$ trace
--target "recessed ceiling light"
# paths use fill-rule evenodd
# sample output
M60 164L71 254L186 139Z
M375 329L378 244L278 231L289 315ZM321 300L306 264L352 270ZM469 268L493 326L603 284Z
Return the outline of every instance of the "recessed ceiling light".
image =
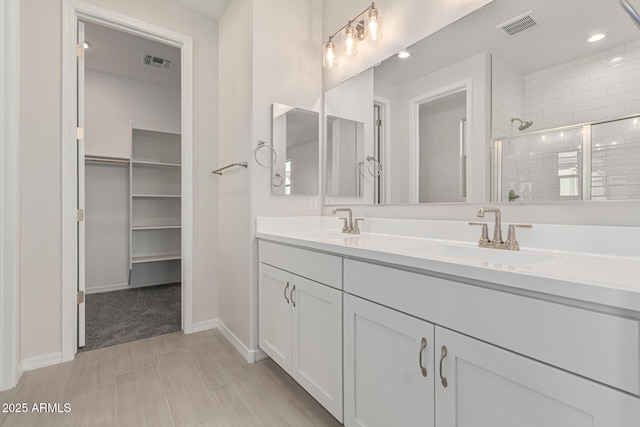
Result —
M406 50L402 50L397 54L400 59L405 59L409 57L410 57L411 54L407 51Z
M91 46L90 42L89 42L85 40L84 43L84 49L89 49Z
M587 41L590 42L590 43L599 41L605 38L606 36L605 34L601 33L597 34L595 34L588 38Z

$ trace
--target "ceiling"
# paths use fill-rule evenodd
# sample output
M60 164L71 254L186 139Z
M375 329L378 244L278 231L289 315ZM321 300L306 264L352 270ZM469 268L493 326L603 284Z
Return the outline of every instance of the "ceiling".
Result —
M180 89L180 52L178 48L165 45L137 36L92 23L85 23L85 40L90 41L91 47L85 51L85 64L87 69L120 76L168 87ZM230 0L166 0L218 20L222 15ZM173 61L170 70L165 70L142 64L143 54L148 54Z
M200 13L216 19L219 19L222 15L224 11L230 0L167 0L173 3L176 3Z
M524 75L618 46L633 40L640 40L640 31L620 6L617 0L495 0L483 8L459 20L410 47L411 57L402 61L394 55L385 61L375 69L376 78L399 86L481 52L492 54L506 62ZM512 37L495 27L530 10L541 25ZM586 39L596 32L604 32L608 36L598 43L587 43Z
M180 49L137 36L92 23L85 23L85 40L91 44L90 48L85 50L85 65L86 69L107 73L168 87L180 89ZM172 63L169 71L143 64L143 57L146 53L158 57L170 60Z

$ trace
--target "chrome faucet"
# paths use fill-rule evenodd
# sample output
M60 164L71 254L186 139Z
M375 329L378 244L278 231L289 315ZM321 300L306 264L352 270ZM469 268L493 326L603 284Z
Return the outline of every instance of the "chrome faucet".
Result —
M348 234L361 234L358 225L358 221L363 221L365 218L356 218L354 222L352 214L352 210L349 208L337 208L332 211L332 214L336 214L339 212L348 212L348 218L341 217L340 219L344 221L342 232Z
M495 213L495 220L493 238L490 242L491 246L495 247L497 245L501 245L504 243L502 239L501 224L501 213L500 209L496 208L480 208L477 213L476 216L480 218L484 218L486 212Z
M503 242L502 238L501 223L501 211L497 208L480 208L476 214L477 217L484 218L485 212L495 213L495 220L493 237L492 241L488 239L488 228L487 223L469 222L469 225L476 225L482 227L482 235L478 243L478 247L484 247L516 251L520 250L519 245L516 239L515 230L517 228L532 228L532 224L510 224L508 230L508 237L506 242Z

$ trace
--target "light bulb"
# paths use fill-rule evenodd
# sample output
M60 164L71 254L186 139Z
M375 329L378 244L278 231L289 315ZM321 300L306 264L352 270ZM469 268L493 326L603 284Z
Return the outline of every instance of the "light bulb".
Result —
M327 69L331 69L337 65L337 60L336 47L333 41L329 40L324 46L323 51L323 67Z
M374 7L368 11L365 21L365 36L366 40L374 42L379 40L383 38L382 27L382 18L381 14L379 10Z
M356 48L357 40L357 34L355 29L350 25L344 31L343 39L343 43L342 54L349 57L351 56L355 56L358 52Z

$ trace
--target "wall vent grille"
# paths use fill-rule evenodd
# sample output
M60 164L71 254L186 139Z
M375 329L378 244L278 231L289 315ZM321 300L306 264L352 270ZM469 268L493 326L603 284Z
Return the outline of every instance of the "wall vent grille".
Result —
M170 60L158 57L148 54L144 54L142 60L143 64L151 66L156 68L160 68L168 71L171 67L172 61Z
M536 27L540 25L539 20L533 16L533 11L526 12L528 13L520 15L505 22L495 27L504 31L509 35L512 36L526 32L531 30Z

